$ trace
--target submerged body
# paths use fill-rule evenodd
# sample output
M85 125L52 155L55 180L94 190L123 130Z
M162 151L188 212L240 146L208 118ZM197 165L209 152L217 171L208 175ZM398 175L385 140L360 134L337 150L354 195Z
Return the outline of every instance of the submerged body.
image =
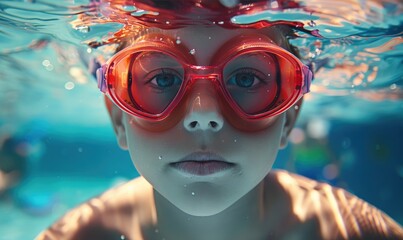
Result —
M402 228L389 217L366 202L339 188L335 188L325 183L321 183L284 171L272 171L258 188L251 190L262 200L253 206L254 210L246 214L242 208L230 207L221 213L221 220L217 219L213 216L199 217L191 216L172 206L166 211L160 211L162 204L171 204L159 201L160 196L155 192L150 184L141 177L108 191L73 210L37 238L38 240L63 239L77 240L82 239L125 239L140 240L169 239L183 240L187 239L232 240L303 239L402 239L403 233ZM198 225L195 230L191 225ZM242 221L233 221L240 218Z

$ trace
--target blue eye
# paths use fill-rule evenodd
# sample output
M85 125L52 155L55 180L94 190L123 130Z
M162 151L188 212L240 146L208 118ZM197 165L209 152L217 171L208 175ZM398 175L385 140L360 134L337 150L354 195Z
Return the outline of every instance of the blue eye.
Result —
M164 89L179 85L181 85L182 81L181 77L179 77L177 73L174 71L169 70L165 69L161 69L159 73L153 76L149 82L157 88Z
M226 84L235 85L242 88L250 88L260 83L264 83L264 82L260 76L261 74L255 70L251 69L241 69L231 75Z

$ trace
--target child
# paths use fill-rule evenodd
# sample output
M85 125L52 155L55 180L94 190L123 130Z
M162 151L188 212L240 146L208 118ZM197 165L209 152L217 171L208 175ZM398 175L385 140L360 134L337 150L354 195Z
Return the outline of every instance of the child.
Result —
M108 239L229 240L294 239L394 239L403 238L403 228L382 212L343 190L284 171L271 171L278 150L286 146L288 137L297 117L303 94L308 92L312 76L310 69L296 58L297 54L287 41L288 27L281 26L253 27L232 27L226 24L209 24L199 18L190 24L172 28L166 28L149 22L143 15L144 26L121 45L121 50L97 71L100 90L107 94L106 103L120 147L129 151L134 164L142 176L116 188L110 190L73 210L48 229L39 235L37 239ZM217 8L218 1L196 1L195 7L207 12ZM161 2L153 1L154 10ZM171 21L175 16L175 11L171 11Z

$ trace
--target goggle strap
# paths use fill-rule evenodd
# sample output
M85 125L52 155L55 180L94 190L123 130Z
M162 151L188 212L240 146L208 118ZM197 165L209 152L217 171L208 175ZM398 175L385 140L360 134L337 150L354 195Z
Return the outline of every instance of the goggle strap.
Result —
M310 86L313 79L313 73L309 66L303 65L302 69L304 77L304 85L302 86L302 90L303 94L310 92Z
M106 63L96 70L96 77L98 85L98 89L99 88L101 92L105 93L107 88L106 84L105 71L107 67Z

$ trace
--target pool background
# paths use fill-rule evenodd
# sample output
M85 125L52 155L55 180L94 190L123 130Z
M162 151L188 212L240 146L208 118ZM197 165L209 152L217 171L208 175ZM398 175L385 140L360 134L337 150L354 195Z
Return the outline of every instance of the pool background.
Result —
M87 134L73 138L60 135L46 134L41 140L42 148L41 159L30 163L30 169L23 184L13 192L12 198L4 199L0 203L0 239L4 240L19 239L32 239L41 231L71 208L111 187L138 176L127 153L118 148L113 135L112 128L97 130L106 132L102 138L94 138ZM401 142L400 137L403 133L403 125L401 121L392 118L388 120L383 119L379 121L356 123L341 121L331 121L332 126L326 138L326 143L322 143L318 140L313 140L306 146L308 140L296 144L290 144L287 149L281 152L274 168L283 168L322 181L326 181L336 186L343 187L384 211L401 224L403 223L403 212L402 175Z
M8 196L0 201L0 239L31 239L69 209L104 190L138 175L131 162L128 153L118 149L103 102L103 97L89 73L80 53L90 51L80 42L91 40L100 35L119 29L120 25L109 23L89 28L84 25L73 27L66 23L75 19L74 15L64 15L67 11L77 12L81 9L68 9L40 3L27 5L27 1L2 1L0 3L0 137L13 136L17 149L23 149L29 153L28 170L23 183ZM301 14L305 22L312 16L320 29L329 36L320 42L329 47L326 51L316 40L303 37L298 44L309 47L307 56L334 57L334 62L327 65L314 83L312 93L306 97L297 126L291 137L291 143L287 149L281 152L275 167L282 168L345 188L383 210L403 225L403 165L402 148L403 120L402 27L401 5L394 5L395 1L387 0L382 11L368 4L372 9L369 15L359 18L359 23L328 24L321 22L338 14ZM327 72L334 68L353 73L347 76ZM79 5L88 1L60 1L61 5ZM295 16L289 11L275 17L289 19ZM340 64L345 57L350 60L346 67ZM351 12L344 20L349 20L356 12ZM373 78L365 74L374 72L377 77ZM346 1L333 4L348 5ZM384 18L373 16L380 13ZM379 1L366 1L373 4ZM352 4L350 10L357 6Z

